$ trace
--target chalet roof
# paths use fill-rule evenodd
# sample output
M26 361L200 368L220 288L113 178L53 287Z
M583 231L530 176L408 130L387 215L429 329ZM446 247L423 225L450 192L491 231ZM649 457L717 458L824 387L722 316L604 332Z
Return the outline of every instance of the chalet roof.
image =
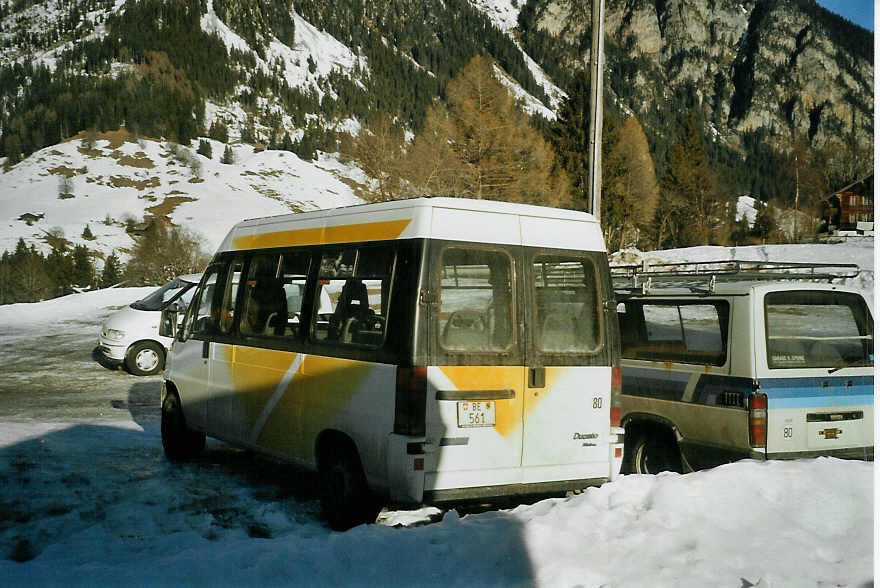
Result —
M834 191L828 195L830 197L842 194L843 193L849 191L865 196L869 195L873 195L873 171L870 174L843 187Z

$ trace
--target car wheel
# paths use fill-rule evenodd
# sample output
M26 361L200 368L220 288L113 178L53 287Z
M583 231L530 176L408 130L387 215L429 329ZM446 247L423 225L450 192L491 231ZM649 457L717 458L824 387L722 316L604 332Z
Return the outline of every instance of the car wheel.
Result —
M169 391L166 395L161 408L161 433L163 449L167 458L171 461L178 461L193 458L204 450L206 434L191 429L187 427L178 394Z
M142 341L137 343L130 348L125 360L125 364L128 371L134 375L141 376L154 375L160 372L164 366L164 352L161 346L157 343L150 341Z
M677 445L663 435L655 433L644 433L638 437L629 452L627 470L632 473L641 474L657 474L664 471L669 471L682 473L681 458Z
M374 520L378 510L374 508L360 460L354 448L348 443L333 443L332 446L326 447L320 460L318 468L322 509L326 520L334 530L343 531L360 524Z

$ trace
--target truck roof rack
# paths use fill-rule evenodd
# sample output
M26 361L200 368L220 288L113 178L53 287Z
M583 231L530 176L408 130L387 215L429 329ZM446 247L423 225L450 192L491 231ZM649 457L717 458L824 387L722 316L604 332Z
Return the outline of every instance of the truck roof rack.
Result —
M830 281L857 277L861 270L857 264L847 263L776 262L763 261L724 260L716 261L652 263L644 262L640 264L611 266L611 275L615 291L632 294L647 294L658 288L685 288L696 292L713 293L717 282L799 280Z

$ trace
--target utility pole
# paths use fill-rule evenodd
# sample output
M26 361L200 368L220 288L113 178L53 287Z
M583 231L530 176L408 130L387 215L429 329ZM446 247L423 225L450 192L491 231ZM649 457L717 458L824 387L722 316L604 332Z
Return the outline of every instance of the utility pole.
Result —
M799 242L798 235L797 227L798 221L798 211L799 189L799 175L798 156L795 152L795 161L796 183L795 206L795 210L793 232L793 237L796 243Z
M603 110L603 83L604 55L604 0L592 0L592 38L589 73L590 99L589 173L589 186L587 195L589 206L589 210L599 221L601 209L601 159Z

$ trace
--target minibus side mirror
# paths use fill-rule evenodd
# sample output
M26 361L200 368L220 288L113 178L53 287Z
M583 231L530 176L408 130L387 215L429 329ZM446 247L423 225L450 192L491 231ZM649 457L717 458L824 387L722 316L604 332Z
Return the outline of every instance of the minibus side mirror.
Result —
M162 336L171 338L175 337L178 322L177 320L178 314L176 305L172 305L161 312L161 316L159 328L159 335Z

